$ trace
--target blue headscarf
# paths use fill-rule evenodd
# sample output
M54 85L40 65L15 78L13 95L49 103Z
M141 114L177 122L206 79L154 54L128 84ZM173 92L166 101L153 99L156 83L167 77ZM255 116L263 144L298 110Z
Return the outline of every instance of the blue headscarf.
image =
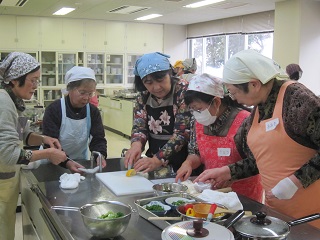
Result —
M148 75L152 73L171 69L170 63L168 59L170 56L159 52L155 52L153 53L145 54L137 60L135 66L134 73L136 76L140 76L141 79Z

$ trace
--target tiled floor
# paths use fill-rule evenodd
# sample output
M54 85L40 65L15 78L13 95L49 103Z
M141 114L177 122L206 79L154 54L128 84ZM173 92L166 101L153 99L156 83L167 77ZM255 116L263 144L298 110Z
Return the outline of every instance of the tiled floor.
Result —
M130 146L130 140L127 138L123 137L118 134L114 133L110 131L105 131L107 140L108 152L108 158L119 157L121 156L121 152L123 148L129 148ZM15 240L21 240L23 239L22 228L22 214L17 212L16 217L16 233Z

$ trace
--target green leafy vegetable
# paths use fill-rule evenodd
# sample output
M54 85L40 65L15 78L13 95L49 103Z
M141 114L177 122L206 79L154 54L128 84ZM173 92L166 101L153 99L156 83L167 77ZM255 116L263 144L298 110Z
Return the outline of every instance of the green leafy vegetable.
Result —
M112 219L119 218L125 215L121 212L113 213L115 212L109 211L107 213L102 215L97 218L100 219Z
M172 205L177 206L179 206L186 203L186 202L182 200L180 200L172 202Z
M149 205L151 206L146 206L146 209L150 211L164 211L164 210L163 206L157 205Z

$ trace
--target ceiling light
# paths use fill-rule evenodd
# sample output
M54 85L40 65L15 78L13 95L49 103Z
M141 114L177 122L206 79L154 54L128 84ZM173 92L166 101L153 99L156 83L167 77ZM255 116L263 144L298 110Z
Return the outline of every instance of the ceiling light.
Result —
M202 1L191 4L185 6L183 7L190 8L196 8L212 4L224 1L226 0L205 0L203 1Z
M148 15L134 19L137 20L146 20L159 17L163 15L157 14L152 14Z
M75 10L75 8L70 8L64 7L59 10L53 13L53 15L65 15Z

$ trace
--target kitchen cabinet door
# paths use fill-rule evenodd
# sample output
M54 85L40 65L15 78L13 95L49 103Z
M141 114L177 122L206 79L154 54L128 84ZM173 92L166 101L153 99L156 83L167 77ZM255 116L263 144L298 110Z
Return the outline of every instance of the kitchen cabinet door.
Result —
M125 23L117 22L106 22L106 33L105 50L108 52L124 52L125 50L125 41L126 29L126 25Z
M106 83L109 84L123 84L124 82L124 75L123 71L124 65L124 59L123 55L117 54L106 54Z
M105 50L106 32L105 22L101 21L96 21L86 20L85 25L85 42L84 46L86 51L93 52L103 51Z
M16 17L14 16L1 15L0 18L0 26L1 38L1 49L16 49L16 44L17 39L16 32Z
M128 136L131 136L131 132L133 124L133 114L134 102L132 101L125 100L121 100L122 106L122 133Z
M140 52L145 53L157 51L162 52L163 50L163 25L152 24L132 23L127 23L127 36L126 40L127 50L129 52Z
M64 77L67 71L69 71L72 67L76 66L77 62L78 62L77 57L77 53L62 53L58 52L56 58L57 58L58 68L58 84L63 85L65 85L65 82Z
M63 18L62 27L62 43L60 49L71 51L78 51L79 49L83 49L84 43L84 33L83 35L84 29L84 24L82 20L64 19Z
M128 54L127 57L127 62L126 66L127 72L126 70L127 75L127 79L126 84L127 84L133 87L134 79L135 79L134 70L135 64L137 60L138 59L143 55L141 54Z
M41 48L45 50L52 49L59 50L62 48L63 40L62 31L63 21L62 19L54 18L41 18L40 24L41 32L41 43L42 47Z
M17 16L17 48L26 49L40 49L41 44L40 39L40 21L36 18L27 17Z
M105 54L103 53L87 53L86 58L86 66L94 70L97 84L99 85L103 85L105 81L104 82L105 76Z

